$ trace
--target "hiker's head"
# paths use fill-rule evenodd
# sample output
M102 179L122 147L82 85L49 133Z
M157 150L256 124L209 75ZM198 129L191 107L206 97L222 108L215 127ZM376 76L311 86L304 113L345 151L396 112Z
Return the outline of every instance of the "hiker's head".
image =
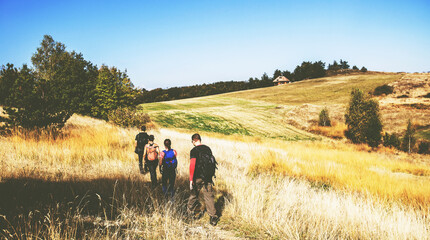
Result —
M141 131L145 132L146 130L146 126L142 126L141 129Z
M154 140L154 135L150 135L148 138L149 141L153 142Z
M164 144L166 148L166 149L170 150L171 148L171 140L170 139L166 139L164 140Z
M193 134L191 138L192 138L192 141L193 145L197 145L200 144L201 140L201 138L199 134L198 133L194 133L196 134Z

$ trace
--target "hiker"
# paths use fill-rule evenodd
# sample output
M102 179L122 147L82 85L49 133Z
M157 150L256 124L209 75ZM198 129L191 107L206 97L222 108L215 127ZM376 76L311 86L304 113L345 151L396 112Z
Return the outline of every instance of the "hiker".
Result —
M149 170L151 178L151 188L155 188L157 184L157 179L156 170L158 165L158 161L157 161L159 153L160 153L159 147L158 145L154 143L154 135L150 135L148 139L148 144L145 145L144 151L144 155L145 159L148 159L148 163L147 163Z
M196 133L197 134L192 135L192 143L194 146L190 153L190 187L191 193L188 202L187 209L188 215L196 219L201 217L203 213L200 213L198 217L196 217L195 209L199 205L198 198L200 191L203 194L206 207L206 209L210 217L210 224L214 226L218 223L219 219L220 218L216 215L216 211L214 201L214 197L213 182L212 178L214 175L216 167L216 161L212 154L211 149L207 146L202 144L200 135Z
M145 158L144 168L142 162L143 158L145 145L148 143L148 139L149 137L147 133L146 132L146 126L142 126L141 128L141 132L138 133L135 138L135 153L138 154L139 163L139 167L140 173L144 174L144 173L148 172L148 170L147 159Z
M174 187L176 175L177 161L177 151L171 148L171 139L165 139L164 142L165 149L160 153L160 157L159 164L160 172L162 175L162 190L166 198L170 197L173 201L174 193Z

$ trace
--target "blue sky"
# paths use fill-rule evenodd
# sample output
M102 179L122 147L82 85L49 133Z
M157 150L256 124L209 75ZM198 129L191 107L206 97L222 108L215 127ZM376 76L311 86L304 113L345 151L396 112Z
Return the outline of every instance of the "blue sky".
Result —
M430 1L377 1L357 0L329 1L282 1L276 0L254 1L219 0L171 1L156 0L148 1L42 1L0 0L0 65L12 63L20 67L24 63L31 64L31 56L36 50L45 34L53 36L54 40L64 43L68 49L83 53L84 58L99 66L103 64L126 70L134 85L148 89L172 87L231 80L242 81L252 77L259 77L266 71L270 77L275 69L292 70L303 61L314 61L321 60L327 63L340 59L348 60L351 65L365 66L370 70L419 72L430 71Z

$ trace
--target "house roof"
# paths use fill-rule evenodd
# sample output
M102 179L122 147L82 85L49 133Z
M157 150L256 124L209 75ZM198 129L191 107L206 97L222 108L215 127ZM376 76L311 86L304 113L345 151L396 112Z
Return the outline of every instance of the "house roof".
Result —
M287 82L291 81L289 80L284 76L280 76L278 77L274 80L272 81L275 82Z

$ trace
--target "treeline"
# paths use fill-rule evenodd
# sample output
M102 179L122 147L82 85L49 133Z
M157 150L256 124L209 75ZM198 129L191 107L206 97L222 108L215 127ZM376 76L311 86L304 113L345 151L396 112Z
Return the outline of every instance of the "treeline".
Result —
M252 89L273 86L273 80L280 76L284 76L293 82L308 79L318 78L326 76L328 72L332 73L345 71L345 70L366 72L367 70L364 66L360 70L355 66L351 69L347 61L341 60L339 64L336 60L326 68L326 63L319 61L314 62L306 61L296 67L293 72L287 70L281 71L283 70L276 69L270 78L265 72L260 78L249 78L248 81L236 81L218 82L210 84L205 84L183 87L176 87L165 89L158 88L150 91L143 89L137 98L137 103L144 103L164 101L204 96L224 93Z
M119 112L127 112L127 116L136 116L132 123L120 123L126 125L148 121L149 117L139 115L134 108L141 103L171 100L204 96L242 90L272 86L274 79L282 75L293 81L322 77L326 76L327 71L336 71L350 68L346 61L341 60L339 65L335 60L326 70L324 62L320 61L312 62L306 61L296 67L293 72L276 70L270 78L265 72L260 78L251 78L246 81L238 81L220 82L184 87L175 87L167 89L158 88L150 91L135 88L127 74L114 67L103 66L99 67L84 59L82 54L74 51L67 51L64 43L56 42L50 35L45 35L40 46L31 58L32 68L25 64L18 68L9 63L0 68L0 104L3 108L4 116L0 115L0 129L13 128L19 126L27 129L52 127L61 128L68 119L75 113L107 120Z
M91 116L103 119L107 119L110 111L122 107L128 107L136 104L136 98L140 92L134 87L126 73L119 70L115 67L110 67L103 65L99 68L83 58L81 53L67 51L64 44L54 41L51 36L45 35L40 46L30 59L34 69L25 64L20 68L16 68L12 63L1 67L0 76L0 103L8 117L1 117L0 122L4 123L2 128L11 128L20 126L28 129L54 127L61 128L67 120L75 113Z

